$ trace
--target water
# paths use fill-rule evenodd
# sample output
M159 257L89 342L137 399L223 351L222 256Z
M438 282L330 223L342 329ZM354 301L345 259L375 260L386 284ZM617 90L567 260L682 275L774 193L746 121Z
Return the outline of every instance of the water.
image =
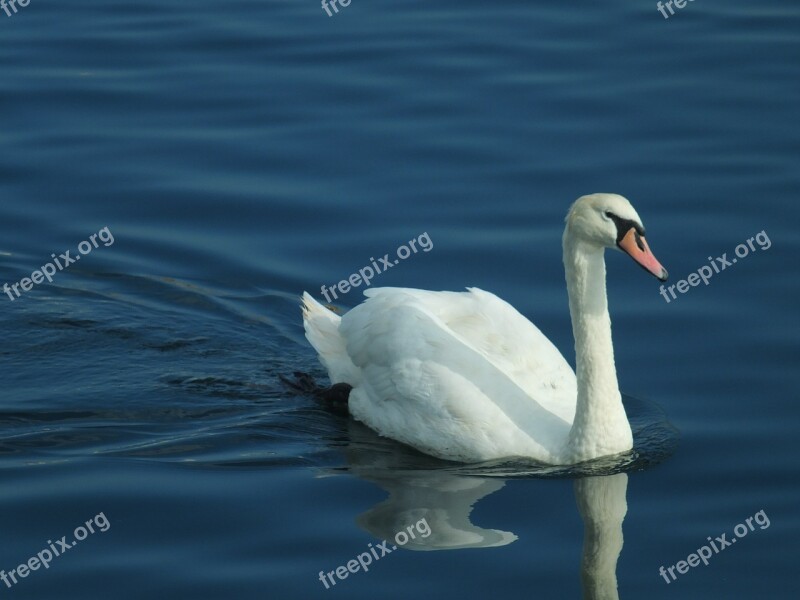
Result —
M34 2L8 18L0 11L0 283L12 284L107 227L113 239L13 301L0 295L0 473L0 568L7 573L89 521L95 530L70 550L0 591L16 598L389 598L580 598L581 582L600 593L618 582L620 598L793 598L800 523L796 449L798 196L800 10L790 1L697 0L666 21L651 3L599 3L355 2L328 18L317 2ZM531 318L573 360L559 243L564 213L576 196L595 191L615 191L631 198L646 223L651 248L672 274L672 285L763 230L772 242L667 304L656 282L615 252L607 257L618 376L636 431L637 451L623 460L567 471L517 463L455 466L420 457L288 391L278 378L299 370L325 377L302 333L298 294L331 285L426 231L434 245L375 278L374 284L457 290L471 284L498 293ZM431 530L327 590L319 578L424 518ZM771 521L668 584L659 573L762 510ZM359 290L339 298L344 309L359 302Z

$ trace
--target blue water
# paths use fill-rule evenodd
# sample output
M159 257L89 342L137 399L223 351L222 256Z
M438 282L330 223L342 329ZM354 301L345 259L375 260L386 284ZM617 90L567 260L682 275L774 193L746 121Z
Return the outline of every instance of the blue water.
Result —
M0 283L14 284L107 227L114 243L98 247L18 297L0 294L0 534L0 567L6 575L63 537L87 536L66 553L0 587L0 596L27 598L580 598L582 585L599 595L617 580L620 599L796 598L800 528L797 437L800 147L800 8L789 0L695 0L665 20L652 2L396 2L355 0L329 18L318 2L32 1L10 17L0 14ZM475 285L504 297L538 325L572 361L572 341L560 253L563 217L574 198L599 190L629 196L645 222L651 247L676 282L763 231L771 243L667 303L655 281L615 252L607 257L617 368L636 433L636 452L620 462L571 471L513 463L457 467L426 459L324 410L309 395L290 393L278 377L299 371L326 378L302 332L298 295L332 285L426 231L433 245L375 278L372 284L456 290ZM327 590L317 574L332 571L423 519L431 530ZM669 583L659 573L762 510L770 521ZM358 289L336 300L344 310L361 301ZM593 552L607 561L591 568Z

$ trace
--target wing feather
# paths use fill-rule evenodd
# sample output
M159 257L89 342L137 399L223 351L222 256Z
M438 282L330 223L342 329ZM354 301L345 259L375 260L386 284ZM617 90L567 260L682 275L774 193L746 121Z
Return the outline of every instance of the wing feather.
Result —
M466 292L431 292L398 288L380 288L367 291L368 300L344 315L339 330L352 363L361 370L361 383L351 392L350 405L354 416L384 435L403 441L431 454L445 458L471 460L507 456L524 448L527 455L547 460L564 441L574 416L575 378L568 364L544 335L512 307L495 296L474 287Z

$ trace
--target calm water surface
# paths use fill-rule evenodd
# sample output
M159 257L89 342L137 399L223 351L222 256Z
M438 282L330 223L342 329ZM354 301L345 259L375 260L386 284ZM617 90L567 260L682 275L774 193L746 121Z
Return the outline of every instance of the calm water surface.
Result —
M621 599L795 598L800 529L797 437L800 147L800 7L788 0L696 0L665 21L652 3L353 2L329 18L316 0L33 2L10 17L0 12L0 281L11 284L105 228L114 238L15 300L0 294L0 533L0 567L6 574L82 526L87 539L0 590L8 598L465 598L580 598L582 586L600 597L617 584ZM519 462L463 466L429 460L322 409L309 396L290 393L279 378L298 370L326 379L302 333L298 294L335 283L425 231L433 244L375 279L373 284L456 290L469 285L491 290L515 305L574 359L559 246L564 214L574 198L598 190L629 196L646 222L650 245L677 282L762 231L770 242L667 304L656 283L616 252L607 256L617 367L637 440L633 455L576 469L547 469ZM327 590L318 578L424 519L431 530ZM762 510L770 521L667 585L658 568L670 567ZM361 301L358 289L338 301L345 310Z

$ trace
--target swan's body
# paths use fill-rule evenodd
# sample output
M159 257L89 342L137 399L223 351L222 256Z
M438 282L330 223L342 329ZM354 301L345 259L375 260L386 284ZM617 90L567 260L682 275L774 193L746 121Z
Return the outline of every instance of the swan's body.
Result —
M628 201L617 195L599 194L580 198L569 211L563 240L564 260L576 348L577 377L563 357L541 331L506 302L487 292L472 287L466 292L437 292L396 288L377 288L364 292L368 299L341 318L304 293L304 324L307 338L318 353L333 383L350 384L349 413L380 433L440 458L468 462L522 456L553 464L568 464L632 449L632 435L618 389L606 298L604 248L617 244L662 280L667 274L645 246L642 223Z

